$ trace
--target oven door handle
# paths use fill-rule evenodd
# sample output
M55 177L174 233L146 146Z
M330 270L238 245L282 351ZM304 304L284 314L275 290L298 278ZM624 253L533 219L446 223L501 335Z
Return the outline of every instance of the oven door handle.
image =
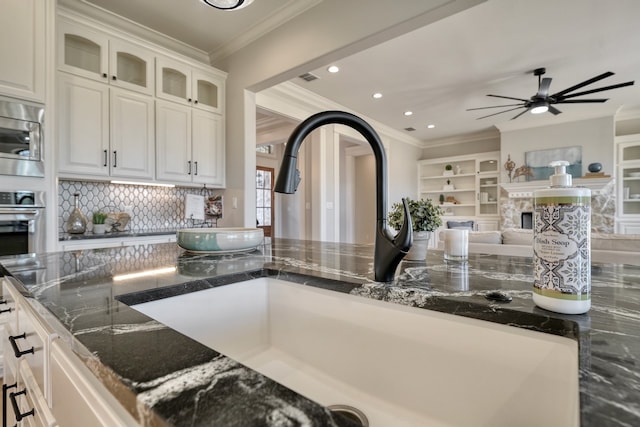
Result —
M18 214L25 215L23 214L31 215L35 215L39 213L39 210L35 209L26 209L22 208L16 209L1 209L0 207L0 215L14 214Z

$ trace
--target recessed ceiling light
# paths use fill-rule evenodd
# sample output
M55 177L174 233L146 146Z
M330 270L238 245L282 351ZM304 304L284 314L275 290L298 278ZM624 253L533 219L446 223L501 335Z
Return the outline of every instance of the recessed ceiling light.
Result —
M429 129L431 129L435 128L435 125L434 124L431 124L427 125L428 130Z
M380 93L379 92L375 93L371 96L375 99L383 98L381 97L384 96Z
M411 111L405 111L404 114L406 116L410 116L414 113Z
M335 73L339 72L339 67L334 65L333 65L329 67L328 66L327 71L331 73Z

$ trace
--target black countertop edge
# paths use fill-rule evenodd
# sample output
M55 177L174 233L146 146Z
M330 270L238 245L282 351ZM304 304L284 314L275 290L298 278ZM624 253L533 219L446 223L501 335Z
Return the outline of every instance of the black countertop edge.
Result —
M63 233L59 235L59 241L71 241L112 238L116 238L139 237L150 236L173 235L177 233L177 229L158 229L156 230L136 230L116 232L110 232L103 234L95 234L91 232L87 232L82 234L75 234Z

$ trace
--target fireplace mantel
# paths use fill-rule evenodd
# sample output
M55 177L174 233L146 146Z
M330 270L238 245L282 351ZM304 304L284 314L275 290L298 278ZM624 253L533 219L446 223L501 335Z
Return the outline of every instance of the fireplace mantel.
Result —
M533 192L536 190L550 187L547 180L538 180L538 181L504 183L499 185L508 193L508 198L529 198L533 197ZM591 189L593 195L599 194L602 189L614 179L610 177L605 178L579 178L573 180L573 185L577 187L585 187Z

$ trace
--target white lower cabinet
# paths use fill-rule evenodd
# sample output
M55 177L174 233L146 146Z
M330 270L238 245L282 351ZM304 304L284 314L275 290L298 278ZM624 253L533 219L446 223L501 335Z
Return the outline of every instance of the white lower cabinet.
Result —
M88 369L63 340L59 338L53 329L31 306L12 284L10 278L0 278L3 290L3 299L8 303L0 305L5 309L12 308L10 312L1 313L4 321L2 335L4 359L3 400L5 404L5 417L2 422L3 427L8 426L50 427L59 426L70 427L105 426L114 427L139 425L134 419Z
M47 403L47 398L49 394L48 365L49 344L56 335L41 321L24 299L10 283L8 278L3 279L3 296L12 300L15 313L4 325L3 339L4 365L3 400L6 404L7 415L3 421L3 426L15 425L24 426L53 426L57 425Z
M61 340L53 341L50 356L51 365L52 407L53 413L60 425L72 427L97 426L113 427L124 426L135 426L139 424L124 409L86 367L69 349Z

